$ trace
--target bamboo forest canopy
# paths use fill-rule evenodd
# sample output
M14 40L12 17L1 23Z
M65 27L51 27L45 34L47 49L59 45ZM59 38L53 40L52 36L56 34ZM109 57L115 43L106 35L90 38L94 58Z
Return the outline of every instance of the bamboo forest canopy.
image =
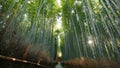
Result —
M56 59L56 57L62 57L62 60L66 60L83 57L97 59L101 58L116 59L120 59L120 4L119 0L0 0L0 25L1 41L5 42L1 51L8 50L13 46L8 44L12 41L14 41L14 43L18 43L12 47L15 49L25 47L26 49L24 50L27 50L21 54L25 57L26 55L27 57L27 53L32 54L36 54L37 56L41 55L40 52L43 52L47 54L50 58L51 59ZM14 50L13 49L9 51L13 51L9 56L12 56L14 52Z

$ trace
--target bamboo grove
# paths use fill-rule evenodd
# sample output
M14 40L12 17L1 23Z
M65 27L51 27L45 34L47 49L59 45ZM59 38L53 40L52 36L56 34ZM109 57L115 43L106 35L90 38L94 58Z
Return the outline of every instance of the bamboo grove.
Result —
M97 59L101 58L116 59L120 59L120 4L119 0L58 0L62 3L58 6L57 0L0 0L0 29L1 37L0 35L1 40L0 41L2 42L4 41L5 42L4 46L1 42L1 52L5 50L11 51L12 52L7 55L10 56L16 56L13 51L18 49L21 47L25 47L26 51L22 53L22 57L23 59L24 57L23 56L28 56L26 55L27 53L34 54L38 55L34 57L40 56L40 52L45 52L50 58L51 59L56 59L57 55L57 54L61 53L61 56L63 60L67 60L71 59L84 57L89 58ZM14 50L10 49L8 48L13 46L8 44L9 42L13 41L17 42L16 46L14 46ZM58 25L57 19L58 19L61 18L61 28L58 28L57 23ZM18 44L18 43L23 43L19 45Z

